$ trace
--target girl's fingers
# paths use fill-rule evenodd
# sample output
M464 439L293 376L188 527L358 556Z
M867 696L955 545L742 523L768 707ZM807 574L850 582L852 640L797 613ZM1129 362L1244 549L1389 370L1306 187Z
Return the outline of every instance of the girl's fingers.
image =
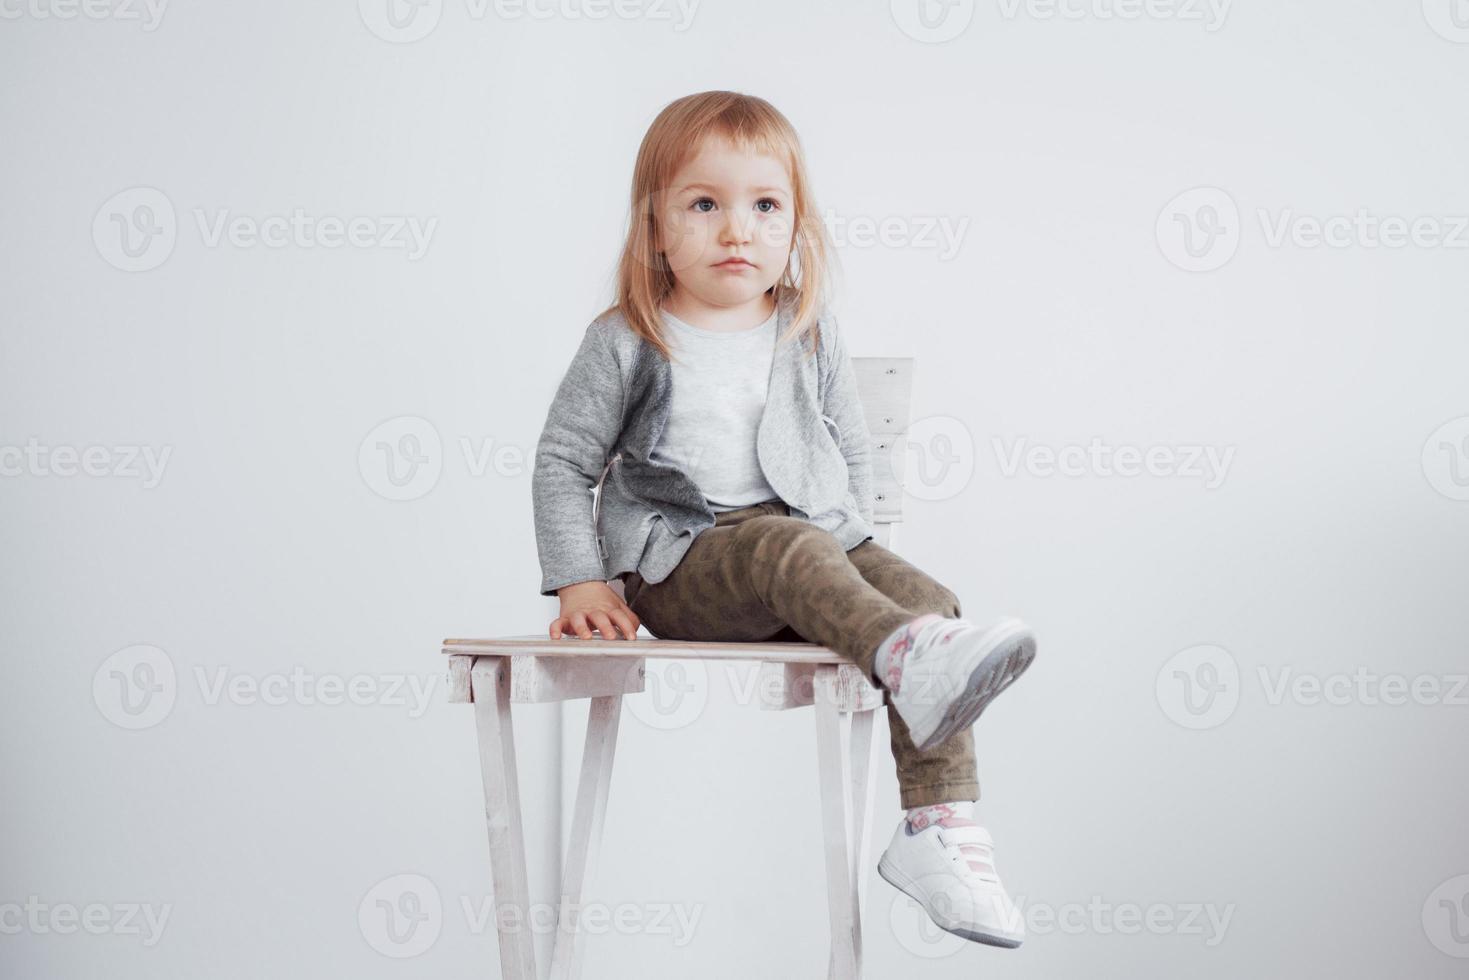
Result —
M621 631L624 639L629 640L634 638L637 628L631 617L631 613L624 609L613 610L611 615L614 622Z
M596 627L603 639L615 639L616 635L611 622L607 613L603 611L596 611L590 614L589 619Z
M580 612L572 614L571 624L578 637L582 639L592 639L592 632L588 624L588 618L586 614Z

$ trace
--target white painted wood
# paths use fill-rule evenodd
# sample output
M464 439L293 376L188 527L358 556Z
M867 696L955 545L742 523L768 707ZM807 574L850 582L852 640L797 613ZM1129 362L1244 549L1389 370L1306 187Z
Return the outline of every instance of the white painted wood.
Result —
M579 980L585 934L575 919L583 906L600 850L622 702L621 693L593 698L590 704L585 744L563 879L561 909L569 912L573 921L558 924L551 968L551 980Z
M852 790L851 807L851 891L855 970L859 977L862 971L862 912L866 880L867 832L872 801L873 781L871 777L874 744L873 739L875 708L859 709L850 714L849 763Z
M594 658L566 657L517 656L510 658L512 663L511 696L512 703L538 703L642 692L645 688L645 660L640 657L599 656Z
M669 640L639 637L633 640L565 637L554 641L543 634L525 634L513 636L479 639L447 639L442 643L445 655L496 656L578 657L591 658L619 657L632 658L696 659L722 661L774 661L814 664L841 664L850 662L839 653L813 643L797 642L737 642Z
M854 373L872 443L872 469L875 521L880 524L899 522L902 518L904 496L902 490L907 452L907 434L910 424L911 393L915 366L914 358L885 358L863 357L853 359Z
M473 699L470 673L474 659L472 656L456 655L449 657L447 674L446 695L448 703L471 703Z
M529 893L510 702L510 662L504 657L480 657L472 664L471 675L491 861L493 898L503 980L537 980L533 936L528 915ZM503 905L512 905L516 915L502 915L499 911Z
M833 696L836 689L836 667L824 665L817 668L815 712L817 739L818 776L822 809L822 822L829 911L830 944L829 975L834 980L857 980L857 971L854 908L847 814L850 789L841 742L841 715Z
M765 662L760 665L760 674L757 685L762 710L787 710L813 704L815 665L777 662ZM851 663L843 662L837 666L836 684L838 709L843 712L870 710L883 704L884 690L870 682L861 668Z

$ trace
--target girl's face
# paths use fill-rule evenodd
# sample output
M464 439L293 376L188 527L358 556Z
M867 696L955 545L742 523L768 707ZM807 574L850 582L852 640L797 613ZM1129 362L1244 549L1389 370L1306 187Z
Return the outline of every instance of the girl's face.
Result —
M722 138L710 138L672 178L658 222L657 248L664 253L677 281L675 289L708 306L728 308L754 303L781 278L790 256L794 234L793 197L785 165L775 157L739 150Z

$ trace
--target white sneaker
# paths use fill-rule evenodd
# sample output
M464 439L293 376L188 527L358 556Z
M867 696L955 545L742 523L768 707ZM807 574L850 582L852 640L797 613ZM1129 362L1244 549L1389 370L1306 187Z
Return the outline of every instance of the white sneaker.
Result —
M944 819L918 831L909 831L907 819L901 820L891 842L879 860L877 871L885 880L917 901L939 928L972 941L1008 948L1018 947L1025 938L1024 920L1002 885L994 867L992 838L984 827L961 817Z
M918 750L926 751L973 724L992 699L1012 683L1030 665L1036 654L1036 640L1030 628L1019 619L1005 618L983 628L963 618L938 618L919 626L899 672L897 692L889 691L889 699L906 724Z

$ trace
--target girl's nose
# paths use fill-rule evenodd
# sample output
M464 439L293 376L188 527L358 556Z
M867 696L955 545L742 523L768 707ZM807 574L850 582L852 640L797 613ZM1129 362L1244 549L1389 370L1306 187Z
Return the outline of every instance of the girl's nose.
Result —
M721 232L721 245L739 245L748 244L751 240L751 220L746 217L740 215L733 209L727 212L728 216L723 224Z

